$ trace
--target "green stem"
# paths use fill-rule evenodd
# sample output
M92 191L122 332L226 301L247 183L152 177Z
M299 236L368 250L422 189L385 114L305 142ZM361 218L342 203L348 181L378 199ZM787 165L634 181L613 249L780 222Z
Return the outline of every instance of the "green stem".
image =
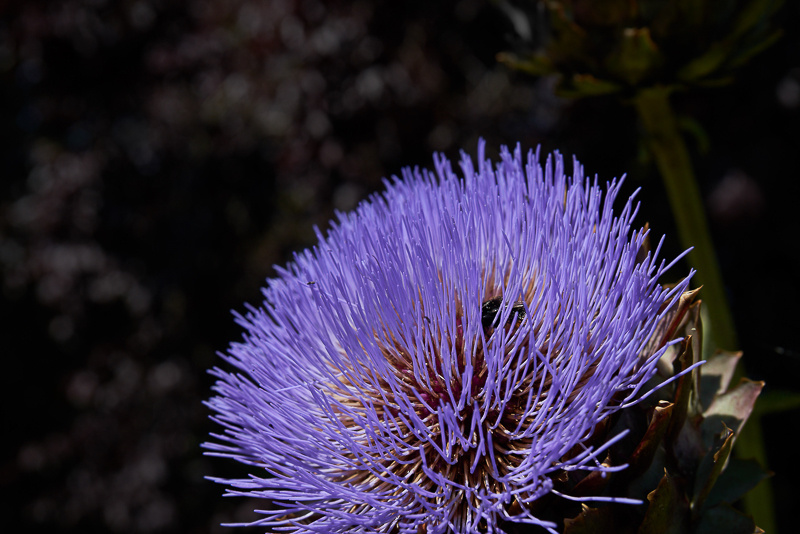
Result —
M655 157L658 168L663 178L672 210L676 220L680 239L684 247L695 247L688 255L688 261L697 271L693 281L695 286L703 285L702 298L708 310L717 346L732 351L737 350L738 342L725 294L721 276L707 224L699 190L694 176L688 151L679 130L676 119L669 103L669 88L655 87L641 90L635 99L635 106L646 131L650 148Z
M648 143L663 179L673 214L676 220L680 239L684 247L695 247L688 255L688 262L698 271L693 281L695 285L703 285L702 298L708 310L711 330L716 346L730 350L738 350L738 341L724 291L721 274L706 220L700 193L694 175L688 150L682 137L669 101L671 88L657 86L640 90L634 100L634 104L646 132ZM767 480L747 494L743 501L745 511L754 517L756 524L770 534L776 533L771 483ZM755 458L766 467L767 462L760 422L757 417L752 417L737 439L736 451L738 456L746 458ZM737 369L736 381L742 375L741 369Z

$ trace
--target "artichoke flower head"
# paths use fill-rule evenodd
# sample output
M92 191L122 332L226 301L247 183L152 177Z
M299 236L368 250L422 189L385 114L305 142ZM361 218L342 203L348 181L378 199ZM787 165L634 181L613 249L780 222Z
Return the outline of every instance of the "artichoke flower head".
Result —
M230 486L229 494L264 498L263 519L252 524L294 533L476 534L524 532L663 532L664 522L702 534L722 519L745 525L753 534L755 525L728 505L746 485L727 463L733 440L749 414L762 383L747 382L727 388L738 355L718 354L701 372L699 302L688 288L690 275L671 286L658 281L675 263L658 260L659 249L649 250L647 228L632 227L638 208L632 196L615 212L621 180L601 186L574 160L570 177L558 152L541 163L538 152L502 149L497 164L487 159L481 142L476 163L463 153L458 176L444 157L435 157L435 173L410 169L350 214L343 214L315 248L300 253L264 288L265 302L238 319L246 334L222 356L236 371L214 369L216 397L207 402L224 431L205 445L209 454L233 458L253 468L250 478L218 481ZM739 477L718 491L726 472Z

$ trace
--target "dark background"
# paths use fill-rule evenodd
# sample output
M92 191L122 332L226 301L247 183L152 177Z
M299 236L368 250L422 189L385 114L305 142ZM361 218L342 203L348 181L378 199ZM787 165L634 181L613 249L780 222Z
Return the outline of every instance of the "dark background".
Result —
M456 158L461 147L474 155L479 135L486 138L493 153L502 142L578 155L586 170L604 180L629 172L628 191L643 186L641 220L668 237L666 257L681 251L660 180L641 148L634 111L612 97L570 102L552 97L553 80L517 76L495 63L496 52L508 49L513 27L493 4L474 0L447 3L200 0L49 1L0 2L0 329L2 429L0 444L0 513L5 532L221 532L220 522L248 520L258 502L221 498L222 489L203 476L242 476L247 471L234 462L202 457L200 445L214 428L202 403L213 384L205 369L221 363L215 354L241 335L229 312L260 301L260 284L295 252L313 244L313 224L325 228L336 209L349 210L405 165L430 165L434 149ZM767 381L767 389L794 388L800 375L797 248L800 165L800 23L797 2L789 2L776 19L787 31L783 39L742 69L734 86L676 96L677 111L697 120L709 137L708 151L689 139L750 376ZM782 532L793 532L793 478L799 475L791 436L800 414L796 411L763 418Z

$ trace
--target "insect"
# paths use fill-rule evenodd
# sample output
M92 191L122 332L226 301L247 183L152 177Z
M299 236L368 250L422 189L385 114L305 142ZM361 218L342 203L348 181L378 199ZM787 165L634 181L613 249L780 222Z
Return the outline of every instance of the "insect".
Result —
M481 322L485 330L492 328L494 322L501 309L503 300L502 297L495 297L484 302L482 306ZM517 322L521 320L525 317L525 307L522 301L513 302L511 309L512 312L506 324L509 325L513 324L515 314Z

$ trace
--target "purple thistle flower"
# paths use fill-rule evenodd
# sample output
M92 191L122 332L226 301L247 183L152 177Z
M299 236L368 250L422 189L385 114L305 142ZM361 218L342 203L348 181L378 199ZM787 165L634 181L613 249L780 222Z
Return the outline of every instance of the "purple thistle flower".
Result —
M659 324L688 285L688 277L668 290L656 282L669 265L655 260L658 252L637 258L647 233L630 229L638 207L631 196L618 215L611 208L623 181L613 181L604 189L584 178L582 166L573 161L573 178L566 177L561 154L550 155L542 168L538 150L523 160L519 145L512 154L503 146L499 165L485 159L483 141L478 148L478 167L462 152L460 178L443 156L434 156L436 173L407 169L353 213L343 215L316 247L301 253L264 288L265 304L236 319L248 333L222 357L242 372L233 374L214 368L216 397L208 402L226 432L204 446L215 455L230 457L269 473L240 480L217 480L233 487L228 494L268 498L273 504L255 524L296 532L500 533L503 522L539 524L554 533L555 524L535 518L529 504L554 490L551 478L567 470L617 471L626 467L601 464L601 453L622 434L598 447L584 445L603 418L642 399L644 385L656 372L657 361L671 343L657 340Z

